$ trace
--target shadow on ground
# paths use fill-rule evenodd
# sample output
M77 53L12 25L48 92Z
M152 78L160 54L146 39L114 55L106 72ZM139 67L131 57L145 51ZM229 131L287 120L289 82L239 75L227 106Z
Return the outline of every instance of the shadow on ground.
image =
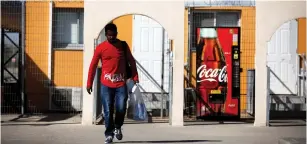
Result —
M81 124L81 116L77 114L42 114L38 115L1 115L1 124L2 126L15 125L23 125L42 126L52 125L61 124Z
M184 124L184 126L190 126L205 125L229 125L236 124L234 125L241 124L250 124L254 122L252 121L242 120L240 121L186 121Z
M4 126L22 125L37 126L62 125L60 124L81 124L81 115L79 114L55 114L49 113L51 114L37 115L36 116L30 115L1 115L1 125ZM191 121L186 121L184 122L184 126L195 126L218 125L231 125L252 124L253 120L230 121L206 121L194 120L196 121L189 120ZM306 126L306 120L304 119L293 119L291 120L270 120L270 122L269 126L272 127L291 127ZM138 124L150 124L148 123L154 124L163 123L168 124L168 119L166 118L160 119L162 118L153 118L152 117L150 121L137 121L130 119L126 118L125 120L125 124L131 125ZM99 121L97 121L96 125L104 125L104 121L102 117Z
M159 141L131 141L115 142L112 143L189 143L204 142L223 142L220 140L161 140Z
M21 123L2 123L1 126L45 126L56 125L60 125L75 124L80 124L78 123L38 123L32 124L34 123L31 124L27 123L29 124Z

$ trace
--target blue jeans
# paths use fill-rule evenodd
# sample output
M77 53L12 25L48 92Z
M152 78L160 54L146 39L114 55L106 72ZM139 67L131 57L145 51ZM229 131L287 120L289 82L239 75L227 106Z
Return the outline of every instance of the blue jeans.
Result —
M120 129L122 126L123 125L126 111L126 108L128 96L126 85L123 86L118 88L110 88L102 84L101 85L101 95L102 103L104 111L105 126L106 128L105 132L105 136L112 136L114 135L113 130L114 132L114 128L116 128ZM114 107L114 102L116 111L115 116L115 122L113 121Z

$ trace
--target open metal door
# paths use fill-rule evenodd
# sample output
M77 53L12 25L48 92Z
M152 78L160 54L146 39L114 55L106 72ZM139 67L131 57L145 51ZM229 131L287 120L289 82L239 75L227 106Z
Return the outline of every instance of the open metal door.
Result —
M94 108L93 117L95 124L100 124L102 123L104 119L103 114L103 109L101 101L100 92L101 94L100 88L101 84L100 80L101 72L101 63L100 61L97 67L96 72L96 73L93 85L94 92L93 90L94 96ZM103 29L97 39L94 39L94 51L98 45L102 42L106 40L106 38L104 34L104 29Z
M25 35L24 31L25 27L25 2L15 1L9 1L5 2L1 1L1 24L1 49L1 114L24 114L26 105L24 90L24 61L25 57L24 52Z
M13 32L2 28L1 31L1 83L2 87L1 100L2 104L1 102L2 113L21 113L21 80L20 76L22 71L21 70L21 36L20 32Z
M97 68L96 73L93 84L94 103L93 108L94 106L93 110L94 108L93 115L93 121L96 125L98 123L98 119L100 119L102 112L101 106L100 93L99 95L100 91L100 84L99 86L100 79L99 79L101 71L101 68ZM95 49L98 44L99 37L98 39L94 39L94 51Z

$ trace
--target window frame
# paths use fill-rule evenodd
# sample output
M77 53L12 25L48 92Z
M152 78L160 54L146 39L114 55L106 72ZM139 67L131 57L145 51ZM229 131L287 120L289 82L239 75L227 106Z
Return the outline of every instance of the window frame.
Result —
M53 8L52 15L52 49L57 50L83 50L84 48L84 8ZM58 41L57 41L55 37L57 36L56 31L57 33L57 27L59 27L57 24L58 19L57 16L59 13L63 13L65 12L69 12L76 13L77 15L77 43L62 43ZM80 18L82 17L81 15L83 14L83 19ZM82 35L82 36L80 35L81 33Z

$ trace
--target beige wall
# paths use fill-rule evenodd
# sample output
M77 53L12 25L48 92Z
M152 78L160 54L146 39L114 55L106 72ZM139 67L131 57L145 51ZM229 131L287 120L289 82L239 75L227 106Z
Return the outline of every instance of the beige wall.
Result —
M97 38L100 32L107 23L120 16L130 14L143 14L149 16L153 18L160 23L166 30L168 32L169 38L174 40L174 52L173 59L174 73L173 77L174 81L173 90L173 97L171 117L171 124L181 126L183 125L183 71L184 49L184 32L182 31L184 28L184 1L169 1L161 3L162 2L148 1L138 1L133 3L126 1L85 1L84 4L85 11L84 20L84 37L85 47L84 52L83 87L85 88L86 84L88 69L90 62L92 56L94 51L94 39ZM93 104L94 96L87 94L85 90L83 90L83 105L82 124L91 125L93 122ZM102 16L97 13L106 13L107 15ZM116 12L113 8L117 8Z
M266 57L268 45L267 43L273 35L276 30L284 23L290 20L303 17L306 17L306 1L284 1L280 2L270 1L256 1L256 29L257 27L256 36L256 47L255 64L256 74L255 72L256 77L255 88L255 121L254 126L268 126L269 122L269 116L268 97L269 99L268 91L269 87L268 86L268 80L266 62Z

